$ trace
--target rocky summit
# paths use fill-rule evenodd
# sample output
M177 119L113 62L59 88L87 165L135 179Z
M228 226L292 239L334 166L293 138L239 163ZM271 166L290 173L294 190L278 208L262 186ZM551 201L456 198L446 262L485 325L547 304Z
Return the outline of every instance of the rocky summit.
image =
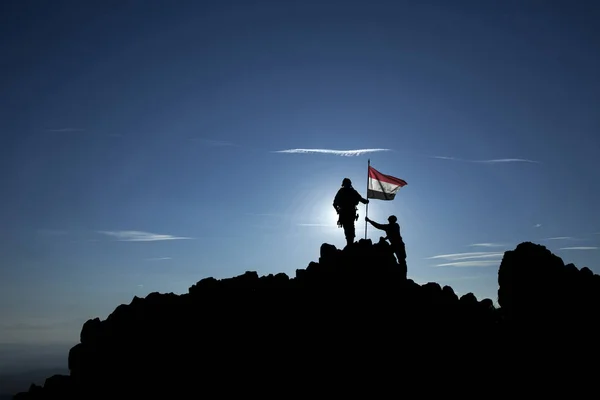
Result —
M284 274L261 276L252 271L227 279L206 278L196 283L183 295L153 293L118 306L105 320L89 319L82 327L79 343L70 350L68 360L70 374L50 376L42 387L33 384L28 392L16 394L14 399L188 398L336 396L379 397L385 395L475 395L481 398L515 395L572 395L593 385L598 355L597 324L600 301L600 277L588 269L565 264L542 245L526 242L505 253L498 274L498 309L490 298L478 300L471 292L459 298L450 287L432 283L420 285L407 278L385 241L362 240L342 250L326 243L321 246L319 260L298 271L293 279Z

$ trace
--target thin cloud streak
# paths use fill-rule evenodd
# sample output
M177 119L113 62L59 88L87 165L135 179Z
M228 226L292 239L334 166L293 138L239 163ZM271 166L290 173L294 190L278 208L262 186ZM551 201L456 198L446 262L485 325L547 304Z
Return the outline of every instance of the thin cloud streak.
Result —
M597 250L598 248L599 247L591 246L580 246L576 247L565 247L558 249L561 250Z
M170 260L173 258L169 257L157 257L153 258L149 258L146 260L151 261L157 261Z
M510 163L517 162L528 163L532 163L539 164L540 162L534 160L524 159L513 159L510 158L506 159L501 159L481 160L476 160L472 162L481 163Z
M347 157L358 156L365 154L377 152L391 151L391 149L374 148L372 149L367 149L345 150L323 149L291 149L275 151L273 152L277 153L281 153L304 154L316 153L323 154L328 154Z
M560 237L554 237L542 239L543 240L579 240L579 239L572 237L562 236Z
M467 162L474 163L485 163L489 164L502 163L532 163L539 164L540 162L532 160L527 159L513 158L495 159L479 160L474 160L462 159L453 157L439 156L431 156L431 158L446 160L457 161Z
M160 234L138 231L98 231L98 233L113 237L119 241L138 242L162 241L167 240L178 240L193 239L189 237L179 237L170 235Z
M476 244L471 244L468 246L473 247L505 247L505 244L495 243L474 243Z
M447 266L458 267L485 267L499 265L501 262L501 260L480 260L478 261L462 261L446 263L438 264L437 263L436 267L443 267Z
M438 255L427 258L430 259L444 259L454 261L472 259L476 259L496 257L502 256L505 254L502 252L469 252L467 253L459 253Z
M482 275L472 275L468 276L464 276L449 278L439 279L438 281L439 283L446 282L460 281L469 280L473 280L482 279Z

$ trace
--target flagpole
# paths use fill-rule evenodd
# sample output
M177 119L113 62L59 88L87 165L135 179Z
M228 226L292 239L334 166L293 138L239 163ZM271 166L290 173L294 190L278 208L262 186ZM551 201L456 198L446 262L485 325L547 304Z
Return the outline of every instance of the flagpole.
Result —
M366 205L365 218L365 241L367 238L367 230L368 224L366 220L366 219L368 216L368 204L369 206L368 202ZM366 197L368 201L368 193L369 175L370 163L370 159L368 159L368 164L367 183L367 190Z

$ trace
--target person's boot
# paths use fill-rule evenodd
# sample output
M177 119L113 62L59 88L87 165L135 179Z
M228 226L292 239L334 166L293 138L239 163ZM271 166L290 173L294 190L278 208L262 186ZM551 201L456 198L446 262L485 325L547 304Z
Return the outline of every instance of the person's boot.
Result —
M347 247L351 246L354 242L354 240L352 239L347 238L346 241L347 239Z

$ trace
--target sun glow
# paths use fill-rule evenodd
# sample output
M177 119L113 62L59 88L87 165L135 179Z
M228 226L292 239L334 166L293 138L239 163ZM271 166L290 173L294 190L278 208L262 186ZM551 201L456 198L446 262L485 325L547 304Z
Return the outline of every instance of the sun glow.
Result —
M322 231L329 233L336 232L334 229L337 228L338 215L333 207L330 199L323 199L318 202L315 206L315 217L314 219L315 225L320 227Z

